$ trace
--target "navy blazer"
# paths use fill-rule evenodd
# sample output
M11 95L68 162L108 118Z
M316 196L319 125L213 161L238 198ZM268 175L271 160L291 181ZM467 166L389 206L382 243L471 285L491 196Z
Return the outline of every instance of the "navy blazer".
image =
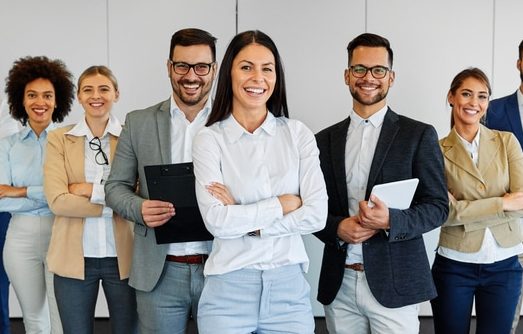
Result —
M382 231L362 244L365 271L367 280L374 297L385 307L393 308L417 303L434 298L436 295L422 234L442 225L447 217L449 208L447 190L444 174L444 165L436 131L432 126L398 115L388 108L377 144L368 179L365 198L368 199L372 186L378 184L417 177L420 181L410 208L406 210L389 209L391 227L389 233ZM343 280L346 256L346 247L341 246L337 237L337 228L340 221L349 216L347 187L345 169L345 146L350 117L318 133L316 137L320 152L320 160L327 187L329 212L325 229L314 234L325 244L319 284L318 301L325 305L329 304L334 300Z
M500 98L491 101L486 116L486 126L492 129L512 132L517 138L521 146L523 147L523 129L518 104L517 95L517 91L510 95Z

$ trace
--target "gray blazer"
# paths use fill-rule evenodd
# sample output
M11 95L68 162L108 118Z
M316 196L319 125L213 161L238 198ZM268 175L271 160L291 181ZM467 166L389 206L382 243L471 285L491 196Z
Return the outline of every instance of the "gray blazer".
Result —
M145 109L128 113L115 152L110 175L105 186L106 204L126 219L135 222L134 232L135 236L129 283L135 289L148 292L155 287L162 273L169 244L156 244L154 229L148 227L144 224L141 212L142 202L149 197L144 171L144 166L158 164L171 164L170 113L170 99Z

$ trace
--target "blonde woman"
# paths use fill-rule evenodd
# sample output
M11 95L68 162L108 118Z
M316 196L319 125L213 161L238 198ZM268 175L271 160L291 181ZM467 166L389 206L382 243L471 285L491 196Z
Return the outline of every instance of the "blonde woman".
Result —
M136 304L134 290L127 284L132 250L132 235L129 223L113 213L111 209L105 206L104 184L109 174L111 161L122 126L111 113L112 107L119 97L118 84L112 72L106 66L92 66L85 70L79 78L77 96L85 112L85 117L78 124L65 127L52 132L49 137L48 151L44 170L45 176L44 189L51 209L56 216L53 228L48 257L49 268L55 275L55 294L65 334L93 334L93 329L95 308L99 285L101 283L108 303L112 332L116 334L131 334L136 332Z

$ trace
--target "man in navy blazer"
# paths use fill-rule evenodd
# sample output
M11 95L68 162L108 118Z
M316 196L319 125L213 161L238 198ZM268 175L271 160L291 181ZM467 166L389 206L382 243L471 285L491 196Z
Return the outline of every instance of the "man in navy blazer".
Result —
M523 128L522 124L523 102L523 40L519 43L518 53L517 68L520 74L521 82L518 90L512 94L491 101L486 116L486 124L489 128L499 130L512 132L517 138L521 146L523 147ZM523 294L523 285L522 287L522 292L516 310L514 320L512 327L512 333L515 333L520 317ZM521 264L523 265L523 255L520 255L519 259Z
M353 109L348 118L324 130L317 134L321 165L326 182L329 198L329 213L325 229L315 234L325 244L319 286L318 299L324 306L329 333L419 333L418 304L436 296L422 234L442 225L448 214L448 197L444 174L444 165L435 129L431 126L397 114L387 106L386 97L396 75L392 70L393 54L388 40L380 36L366 33L355 38L348 46L349 67L345 71L345 80L353 98ZM410 208L405 210L390 208L378 198L370 198L375 205L371 208L367 205L373 185L418 177L419 183Z

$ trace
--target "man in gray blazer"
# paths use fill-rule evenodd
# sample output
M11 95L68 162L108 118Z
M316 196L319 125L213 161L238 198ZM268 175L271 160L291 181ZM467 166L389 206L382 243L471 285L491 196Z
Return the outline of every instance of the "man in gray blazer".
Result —
M136 289L137 307L139 322L139 332L143 334L157 333L184 333L190 314L196 321L198 300L203 286L203 266L211 247L210 241L184 242L157 244L154 227L163 226L175 213L177 207L169 202L150 200L143 166L187 162L192 161L191 152L193 137L206 123L211 107L210 93L216 73L216 38L207 32L199 29L184 29L178 31L172 36L169 57L166 65L173 92L169 99L143 110L137 110L127 114L114 157L111 173L105 185L107 205L123 217L135 223L133 256L129 284Z
M320 160L327 187L329 211L325 230L315 234L325 245L319 284L318 299L324 306L329 333L419 333L418 303L436 297L436 291L433 283L422 234L440 226L448 216L448 199L442 158L435 129L431 126L394 113L387 105L386 96L394 81L395 74L392 70L393 54L387 39L377 35L366 33L355 38L347 45L349 66L345 71L345 81L353 98L353 108L348 118L318 133L317 141L320 152ZM410 208L405 210L390 208L377 197L371 198L374 207L367 205L373 185L418 177L419 183Z
M491 101L486 116L486 124L489 128L499 130L511 132L516 136L521 146L523 147L523 123L522 119L523 111L523 40L519 44L518 53L518 58L516 63L516 67L519 72L521 81L517 91L509 95ZM519 299L512 327L511 333L516 333L517 326L520 318L521 308L523 301L523 285L522 288L522 292ZM519 254L519 260L523 266L523 254Z

